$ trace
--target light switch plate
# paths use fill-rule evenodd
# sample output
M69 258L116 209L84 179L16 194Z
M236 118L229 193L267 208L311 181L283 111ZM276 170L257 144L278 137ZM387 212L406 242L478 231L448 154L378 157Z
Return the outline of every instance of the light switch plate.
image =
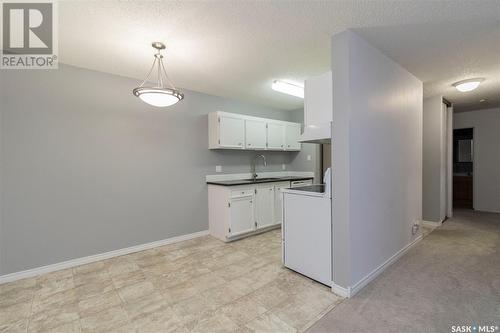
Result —
M307 155L307 160L310 161L311 161L311 155Z
M219 165L218 164L215 168L215 171L218 172L222 172L222 167Z
M286 164L282 164L282 170L286 170Z

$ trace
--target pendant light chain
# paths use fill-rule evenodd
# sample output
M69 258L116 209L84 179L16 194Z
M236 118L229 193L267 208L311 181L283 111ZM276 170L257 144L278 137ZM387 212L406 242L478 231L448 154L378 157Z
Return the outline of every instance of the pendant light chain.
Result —
M156 59L158 59L158 67L157 71L158 79L158 86L159 88L163 88L163 84L162 75L161 71L162 57L160 53L160 51L159 49L157 53L155 56Z
M170 79L168 75L164 66L163 61L161 61L160 64L163 70L163 72L167 81L168 85L169 84L172 89L176 90L176 88L172 81Z
M163 61L163 55L161 55L161 51L162 50L158 49L154 56L154 60L152 65L145 79L140 85L140 87L144 86L144 85L148 80L150 77L152 72L155 67L156 64L157 66L157 87L159 88L163 88L165 83L164 80L163 76L165 76L166 82L172 89L176 90L176 88L172 81L170 79L166 71Z
M143 87L145 83L146 83L151 75L152 72L155 66L156 62L157 59L155 58L153 63L146 77L142 82L139 87Z

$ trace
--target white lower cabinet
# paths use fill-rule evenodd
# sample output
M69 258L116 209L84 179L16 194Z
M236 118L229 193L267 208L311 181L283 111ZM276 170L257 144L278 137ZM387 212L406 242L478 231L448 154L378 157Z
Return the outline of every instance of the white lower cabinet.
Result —
M273 219L275 224L281 224L282 222L282 213L283 199L281 190L285 188L287 188L291 187L291 186L290 182L285 182L281 183L276 183L274 189L274 219Z
M229 202L230 214L230 225L228 229L228 234L231 236L235 236L253 231L255 227L254 214L254 199L252 195L246 196L232 197Z
M255 209L256 228L259 229L267 227L274 225L274 184L270 183L266 186L260 186L255 189L255 200L256 204Z
M209 231L211 235L226 242L244 237L270 228L279 226L281 224L282 206L281 189L290 187L290 181L285 182L263 183L250 185L228 186L212 185L208 185L209 219Z

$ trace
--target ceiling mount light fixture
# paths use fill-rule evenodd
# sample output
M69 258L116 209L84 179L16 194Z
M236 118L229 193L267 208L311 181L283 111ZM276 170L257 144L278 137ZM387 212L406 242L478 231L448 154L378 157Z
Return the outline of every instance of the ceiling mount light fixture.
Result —
M177 89L175 87L167 75L163 62L163 55L161 55L161 50L165 49L165 45L160 42L154 42L151 46L157 50L154 56L154 62L145 79L137 88L133 89L133 94L148 104L158 107L166 107L175 104L184 98L184 95ZM145 86L145 85L156 66L157 73L157 84L154 86Z
M297 84L287 82L279 80L274 80L272 84L272 89L276 91L290 95L301 98L304 98L304 87Z
M484 81L484 78L472 78L474 79L469 79L460 81L455 83L453 83L453 85L458 91L463 92L468 92L476 89L480 84L480 83Z

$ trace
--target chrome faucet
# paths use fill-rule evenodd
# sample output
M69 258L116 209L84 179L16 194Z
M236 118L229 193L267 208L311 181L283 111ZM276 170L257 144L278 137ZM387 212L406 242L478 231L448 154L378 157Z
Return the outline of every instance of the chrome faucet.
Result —
M253 158L251 168L252 175L252 179L255 181L257 179L256 166L256 160L260 157L262 157L263 161L263 165L266 167L267 165L266 158L264 155L260 154L258 155L257 155Z

